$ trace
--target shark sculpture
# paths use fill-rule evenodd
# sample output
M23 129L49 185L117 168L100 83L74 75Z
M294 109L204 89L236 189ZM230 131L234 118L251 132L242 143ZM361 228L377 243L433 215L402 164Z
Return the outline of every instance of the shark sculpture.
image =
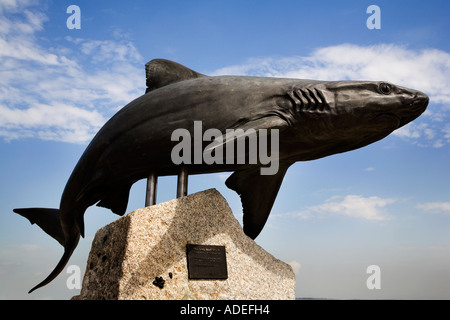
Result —
M147 92L118 111L99 131L89 144L73 171L63 192L59 209L33 208L13 210L39 226L64 246L64 254L55 268L46 279L33 288L30 292L49 283L62 271L78 243L80 235L84 237L84 214L87 208L95 204L109 209L121 216L126 210L131 186L137 181L152 176L178 175L181 167L173 162L171 155L177 142L172 140L172 133L180 127L194 134L194 121L200 121L204 130L212 128L224 134L223 144L231 142L225 135L226 129L266 130L268 137L276 129L278 143L276 153L278 164L275 174L265 175L260 173L261 162L254 163L226 161L210 164L204 162L187 164L182 167L190 174L221 172L234 172L225 183L241 196L244 214L243 223L244 232L253 239L260 233L268 217L287 169L295 162L311 160L360 148L379 140L418 117L426 109L429 99L424 93L385 82L363 81L326 81L238 76L206 76L172 61L157 59L146 64L147 78ZM209 151L213 152L218 145L209 143ZM202 146L208 148L204 140Z

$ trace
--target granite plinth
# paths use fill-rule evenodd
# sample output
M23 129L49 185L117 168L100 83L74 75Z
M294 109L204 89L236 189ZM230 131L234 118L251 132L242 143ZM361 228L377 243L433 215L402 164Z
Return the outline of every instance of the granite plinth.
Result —
M274 257L245 235L240 224L233 214L226 201L218 191L211 189L134 211L98 230L93 241L80 294L75 299L243 299L295 299L295 276L290 266ZM193 280L188 278L186 254L186 244L194 244L224 246L226 251L226 259L228 275L227 279Z

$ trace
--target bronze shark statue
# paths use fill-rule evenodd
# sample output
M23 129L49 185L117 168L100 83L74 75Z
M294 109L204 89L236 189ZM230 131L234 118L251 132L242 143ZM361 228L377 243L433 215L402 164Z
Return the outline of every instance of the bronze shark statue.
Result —
M177 175L181 167L173 162L172 153L178 142L172 140L172 133L180 127L195 135L194 121L200 121L204 130L212 128L225 135L227 129L266 130L268 136L276 130L278 143L276 153L278 164L275 174L260 174L261 162L218 161L212 164L195 162L183 165L189 174L197 174L219 172L234 172L225 183L240 195L244 213L243 224L244 232L253 239L260 233L268 217L287 169L295 162L311 160L360 148L379 140L418 117L427 107L429 99L424 93L385 82L367 81L327 81L240 76L206 76L172 61L156 59L146 64L147 78L147 92L118 111L99 131L87 147L73 171L63 192L59 209L33 208L13 210L35 223L64 246L64 254L52 273L29 292L49 283L62 271L78 243L80 235L84 237L84 214L87 208L95 204L109 209L121 216L126 210L131 186L137 181L148 177L153 172L156 176ZM202 146L214 153L214 144L208 149L206 140ZM225 137L222 141L226 144L230 142Z

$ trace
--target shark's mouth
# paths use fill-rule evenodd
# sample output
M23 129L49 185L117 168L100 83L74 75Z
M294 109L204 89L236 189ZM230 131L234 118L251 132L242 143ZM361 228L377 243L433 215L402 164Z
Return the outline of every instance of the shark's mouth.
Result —
M414 120L418 117L425 111L428 104L428 97L421 98L419 97L417 98L412 100L406 107L408 111L406 115L399 117L400 121L400 127L405 125Z
M429 101L428 97L424 96L426 97L420 97L412 100L409 106L411 113L415 114L418 116L424 112L425 111Z
M394 127L399 128L405 125L414 120L422 114L426 109L428 103L428 99L417 98L408 103L403 105L400 109L398 113L388 112L378 115L375 119L376 122L380 123L380 126L390 127Z

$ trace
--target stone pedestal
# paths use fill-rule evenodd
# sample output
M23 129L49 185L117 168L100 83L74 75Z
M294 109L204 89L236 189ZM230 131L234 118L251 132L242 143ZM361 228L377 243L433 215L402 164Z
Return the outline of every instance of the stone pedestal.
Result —
M232 213L225 199L214 188L205 191L137 210L98 230L93 241L80 294L74 299L295 299L295 277L291 267L287 264L273 257L243 233L241 226ZM223 280L194 280L188 279L186 244L225 246L228 278Z

